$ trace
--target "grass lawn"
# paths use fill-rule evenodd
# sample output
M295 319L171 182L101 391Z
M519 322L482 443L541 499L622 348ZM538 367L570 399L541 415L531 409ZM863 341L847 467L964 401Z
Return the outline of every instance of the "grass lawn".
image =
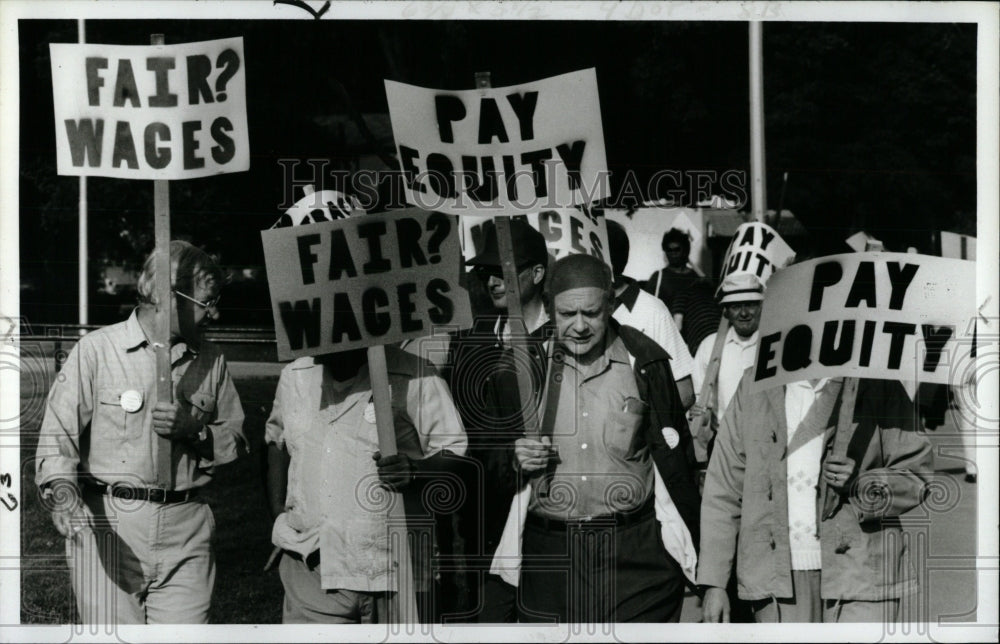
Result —
M217 572L210 623L280 623L283 592L276 568L264 574L262 569L271 551L270 537L271 525L263 490L266 460L263 445L263 426L272 404L277 379L246 379L236 380L246 417L245 433L250 444L250 455L218 470L215 480L203 495L215 513L217 528L215 545ZM21 619L24 624L60 624L78 621L65 555L64 541L52 524L48 513L41 507L34 483L34 457L41 417L36 411L47 393L53 374L28 373L26 369L22 374L22 403L23 423L21 435L22 470L21 539Z

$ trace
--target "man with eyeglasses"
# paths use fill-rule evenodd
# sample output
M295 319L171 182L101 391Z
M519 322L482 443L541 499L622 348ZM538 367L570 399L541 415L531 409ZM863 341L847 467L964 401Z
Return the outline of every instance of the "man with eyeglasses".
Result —
M523 219L514 217L510 223L514 262L517 268L523 323L528 336L526 342L527 360L519 360L512 348L512 326L507 316L510 292L503 276L496 231L491 221L487 228L482 251L468 262L489 296L493 310L475 318L473 328L458 334L452 345L448 378L456 404L469 436L469 455L477 465L478 471L468 473L469 494L459 516L459 525L471 578L467 580L468 598L462 604L471 609L482 607L477 617L480 622L504 622L513 620L515 589L487 571L501 535L507 512L516 489L516 475L508 459L509 451L522 430L518 388L513 362L517 359L519 368L529 367L534 392L540 391L544 364L541 347L551 328L542 297L549 256L543 236Z
M138 281L139 305L127 320L87 334L74 346L51 390L42 423L36 457L36 481L59 533L65 538L73 589L82 623L154 624L207 622L215 576L215 561L211 544L216 526L211 509L197 494L212 478L215 467L235 460L245 448L242 407L221 351L202 337L206 326L218 317L219 292L224 281L221 269L208 254L184 241L170 243L170 279L173 296L170 320L170 350L173 402L156 400L156 360L153 342L159 304L154 293L156 252L148 257ZM168 476L157 470L159 449L170 449L172 469ZM158 480L173 480L173 487L159 487Z

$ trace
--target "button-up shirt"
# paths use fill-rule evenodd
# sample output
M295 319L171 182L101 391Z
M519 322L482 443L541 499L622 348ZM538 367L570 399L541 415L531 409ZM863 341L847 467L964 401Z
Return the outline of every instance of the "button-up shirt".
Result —
M557 396L551 443L557 447L559 461L552 475L548 498L538 497L538 486L534 486L528 511L547 517L562 519L590 517L631 510L642 505L653 493L654 477L649 450L640 439L647 405L641 401L627 350L617 335L609 328L604 352L590 365L579 365L571 353L564 351L562 365L554 358L549 370L548 396Z
M156 352L145 335L135 312L125 321L88 333L74 346L53 385L47 401L36 454L36 481L39 486L60 478L76 483L79 475L92 477L109 484L120 483L142 487L155 486L158 436L152 429L152 410L156 400ZM176 489L181 490L207 485L215 466L233 461L246 441L243 432L244 413L221 351L212 343L202 342L198 349L181 341L171 347L171 373L175 401L181 405L181 413L189 411L204 424L212 442L214 459L205 461L186 441L172 441Z
M338 383L324 366L311 358L301 358L282 370L271 415L266 423L265 441L285 447L291 456L285 505L288 525L301 534L318 534L322 587L374 592L395 590L391 558L398 557L398 549L390 549L386 491L379 487L377 469L373 457L379 445L370 378L366 364L349 383ZM446 385L431 365L393 347L385 347L398 452L418 460L444 449L463 456L467 447L467 437Z
M723 347L717 382L717 403L714 410L717 421L721 421L722 417L737 389L745 370L753 365L759 336L757 331L747 338L740 337L731 326L727 332ZM705 338L699 346L696 352L692 377L696 395L700 395L717 335L713 333ZM699 401L697 403L703 406L710 401Z

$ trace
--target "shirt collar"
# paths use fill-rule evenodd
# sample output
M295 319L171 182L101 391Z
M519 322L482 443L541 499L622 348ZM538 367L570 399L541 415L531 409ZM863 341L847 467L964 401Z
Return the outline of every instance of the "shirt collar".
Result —
M609 324L605 331L604 349L595 362L585 368L581 367L576 360L575 355L566 350L564 361L579 372L585 370L592 374L600 373L607 369L611 361L627 365L630 364L629 354L622 340Z
M121 340L121 348L128 350L140 347L145 343L149 342L144 331L139 323L137 315L138 308L135 308L125 323L125 332Z
M133 310L125 324L125 332L121 340L121 347L127 351L135 349L147 344L152 345L145 332L138 320L138 307ZM175 362L186 353L197 355L199 351L198 347L188 343L182 339L170 347L171 362Z
M494 325L494 335L502 340L505 344L509 343L512 334L507 315L500 315L497 319ZM539 313L533 323L529 323L526 330L529 335L533 335L546 324L549 320L547 312L544 306L539 309Z
M821 392L832 382L840 382L843 377L827 377L820 378L815 381L815 384L813 380L803 380L790 382L785 386L803 389L808 389L817 394Z
M626 281L628 285L615 299L616 304L615 309L619 306L623 305L631 312L635 305L638 298L640 289L636 281L630 278L622 277L623 281Z
M733 343L743 347L757 344L759 337L759 331L755 331L749 338L742 338L733 327L730 327L727 336L726 343Z

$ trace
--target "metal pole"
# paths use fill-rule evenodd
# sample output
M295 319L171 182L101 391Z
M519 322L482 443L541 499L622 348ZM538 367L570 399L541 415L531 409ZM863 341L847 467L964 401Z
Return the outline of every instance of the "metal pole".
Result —
M88 324L88 217L87 176L81 176L77 179L79 183L78 220L78 318L81 326L80 334L85 333L83 326ZM78 18L78 43L85 43L85 20Z
M751 155L751 189L752 211L753 219L763 223L766 212L766 170L764 140L763 77L762 64L762 22L752 20L749 24L749 72Z

